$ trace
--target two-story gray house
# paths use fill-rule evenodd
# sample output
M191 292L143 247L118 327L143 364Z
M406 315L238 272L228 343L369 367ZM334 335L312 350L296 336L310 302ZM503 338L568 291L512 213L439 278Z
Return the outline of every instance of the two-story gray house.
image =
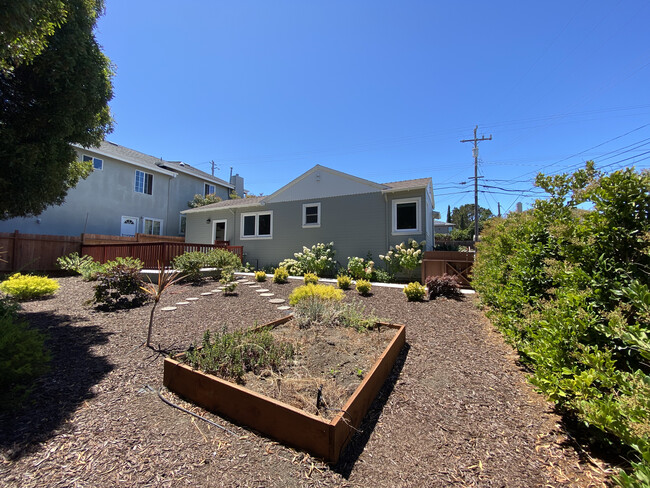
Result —
M214 194L226 200L233 190L243 196L243 179L235 174L232 184L192 167L186 163L166 161L104 140L98 148L75 147L80 160L92 162L94 170L87 179L81 180L77 186L69 191L63 205L50 207L37 217L17 218L0 222L0 231L9 232L16 230L23 233L59 235L79 235L83 233L132 236L138 233L173 236L182 236L185 232L185 216L180 212L188 208L188 202L197 194Z
M245 260L259 267L274 265L313 244L334 242L338 261L343 265L350 256L365 257L369 251L377 259L378 254L385 254L390 247L409 240L426 241L426 251L433 248L433 216L434 198L431 178L426 178L387 183L377 183L318 165L268 196L229 200L185 211L187 229L186 242L211 244L216 240L227 240L232 245L244 246Z

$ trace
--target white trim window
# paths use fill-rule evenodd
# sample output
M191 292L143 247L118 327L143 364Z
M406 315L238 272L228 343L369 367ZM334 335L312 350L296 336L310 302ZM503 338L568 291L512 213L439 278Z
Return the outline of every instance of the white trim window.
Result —
M392 234L412 234L421 233L421 197L416 198L398 199L392 201Z
M302 205L302 228L315 228L320 227L321 223L321 206L320 202L316 203L308 203Z
M143 220L143 233L151 235L162 235L163 225L163 220L159 219L144 217Z
M242 239L272 239L273 219L273 211L265 211L263 212L247 213L241 214L240 235Z
M135 170L135 176L134 191L140 193L152 195L153 183L153 174L147 173L139 170Z
M212 194L216 194L216 186L211 184L205 183L204 186L204 196L207 196Z
M83 155L83 162L91 162L94 170L103 170L103 160L101 159L86 155Z
M184 236L186 232L186 215L180 214L179 217L179 235L180 235Z

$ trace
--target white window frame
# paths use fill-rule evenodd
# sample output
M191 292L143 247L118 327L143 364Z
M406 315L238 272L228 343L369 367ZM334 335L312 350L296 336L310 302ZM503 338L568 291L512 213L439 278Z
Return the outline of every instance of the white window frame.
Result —
M134 185L134 192L143 194L148 195L153 195L153 179L154 175L152 173L148 173L144 171L139 170L135 170ZM138 173L141 173L143 175L142 180L142 190L139 189L138 182ZM147 176L151 176L151 182L149 190L147 193Z
M179 217L179 235L185 236L184 235L186 234L186 230L187 220L186 215L182 214L180 214ZM183 230L183 222L185 222L185 230Z
M153 218L149 217L143 217L142 220L142 232L143 234L152 235L164 235L163 223L162 219ZM146 229L147 221L151 221L153 226L154 221L155 222L159 222L160 226L160 233L158 234L147 234Z
M392 200L392 235L417 234L421 233L421 210L422 206L421 201L421 197L410 198L396 199ZM411 229L397 229L397 209L400 204L410 204L415 202L416 206L416 227Z
M271 210L266 211L243 213L241 214L240 223L240 238L242 239L251 240L272 239L273 235L273 211ZM270 235L259 235L259 219L260 215L270 215ZM244 235L244 223L245 217L249 217L254 215L255 219L255 235Z
M93 167L93 170L102 171L103 169L103 161L102 159L87 155L83 154L85 155L82 155L82 161L85 162L91 162Z
M302 228L319 228L321 225L321 202L315 202L313 203L307 203L302 205ZM317 223L307 223L307 208L311 207L317 207Z
M216 185L215 185L209 183L205 183L204 186L204 197L209 195L212 194L216 194ZM211 189L213 191L208 191Z

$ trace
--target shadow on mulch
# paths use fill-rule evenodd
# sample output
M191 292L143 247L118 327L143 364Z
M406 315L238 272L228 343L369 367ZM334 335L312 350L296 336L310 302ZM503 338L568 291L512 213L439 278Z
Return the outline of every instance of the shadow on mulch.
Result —
M46 312L23 314L33 327L40 330L46 334L46 346L51 353L50 369L37 383L24 405L17 411L0 414L0 449L7 450L9 460L16 460L29 453L41 443L58 434L72 414L83 401L94 396L90 389L114 368L105 358L94 356L91 352L91 348L108 342L109 333L102 332L99 326L78 326L79 323L87 320Z
M365 416L359 428L359 432L354 435L349 443L344 449L337 463L332 466L332 470L347 479L349 478L356 462L364 450L387 402L399 378L410 349L410 345L406 342L398 356L391 372L378 393Z

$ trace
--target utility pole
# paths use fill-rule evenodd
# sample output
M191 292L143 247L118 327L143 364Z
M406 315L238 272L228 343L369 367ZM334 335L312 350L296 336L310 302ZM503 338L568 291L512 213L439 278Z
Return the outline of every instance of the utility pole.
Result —
M500 202L496 202L498 203L498 217L501 218L501 207Z
M215 164L214 160L211 160L211 164L212 176L214 176L215 168Z
M484 136L477 138L477 134L478 124L474 130L474 138L472 139L461 140L460 143L473 142L474 146L472 151L474 158L474 187L475 199L474 220L475 218L474 227L475 227L474 242L478 241L479 227L479 218L478 195L478 142L492 140L492 134L487 138Z

